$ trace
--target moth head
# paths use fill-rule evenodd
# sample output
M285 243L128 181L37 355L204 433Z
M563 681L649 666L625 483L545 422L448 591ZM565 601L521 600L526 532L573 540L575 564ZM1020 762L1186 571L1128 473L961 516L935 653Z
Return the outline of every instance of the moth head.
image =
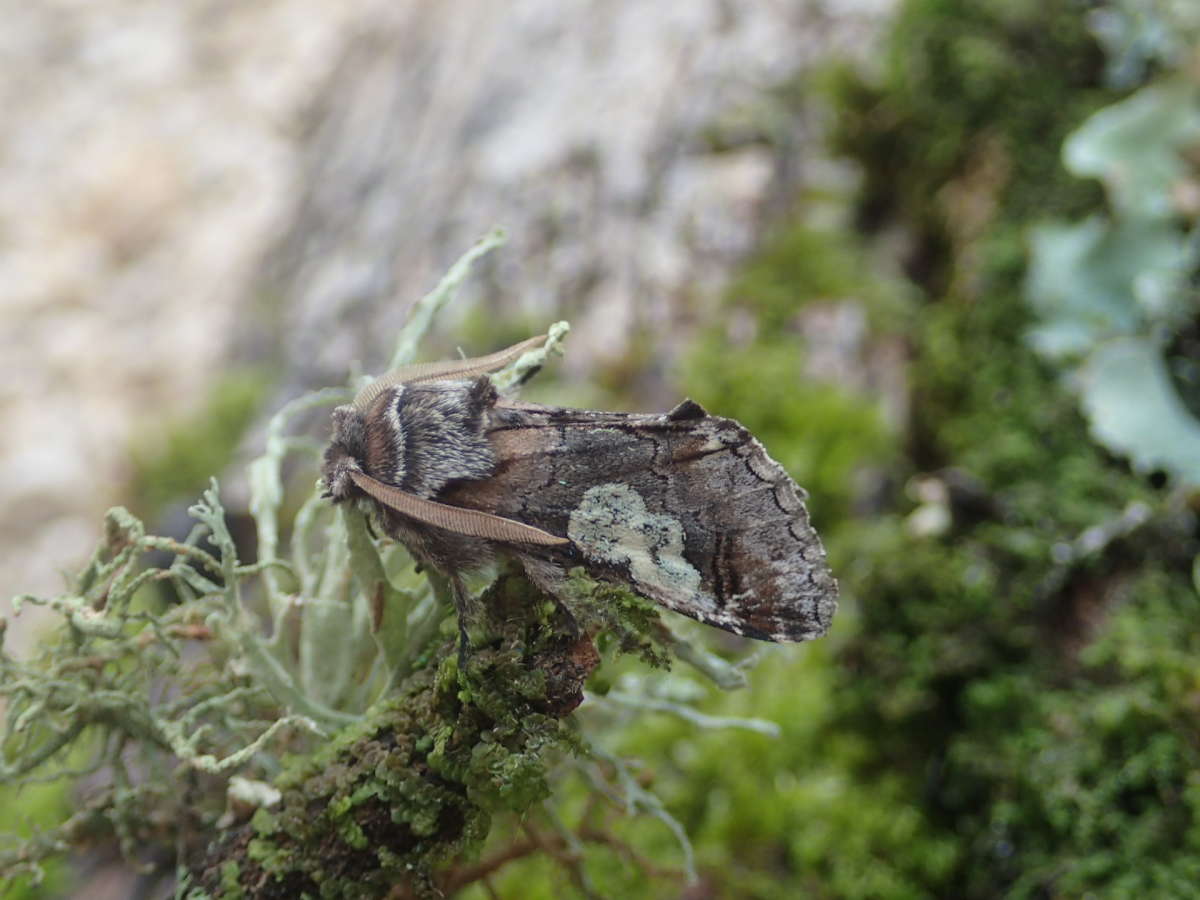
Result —
M363 472L362 461L365 455L365 425L362 413L354 406L338 406L333 412L333 438L325 451L322 469L322 476L325 487L323 496L337 502L361 495L361 491L354 485L351 476L354 472Z

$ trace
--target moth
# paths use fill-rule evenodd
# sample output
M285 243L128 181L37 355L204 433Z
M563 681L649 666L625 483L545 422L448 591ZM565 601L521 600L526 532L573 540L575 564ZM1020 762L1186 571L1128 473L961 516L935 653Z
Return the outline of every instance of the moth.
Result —
M500 394L488 376L544 342L543 335L485 357L409 366L379 377L333 413L333 435L321 466L326 496L336 502L369 499L383 532L406 545L415 559L449 576L458 607L463 641L468 598L460 576L504 554L516 558L537 587L560 600L568 571L579 565L594 578L618 582L676 612L736 634L765 641L792 642L816 638L826 633L837 606L837 589L820 538L809 523L803 492L745 428L732 419L713 416L689 399L662 415L593 411L528 404Z

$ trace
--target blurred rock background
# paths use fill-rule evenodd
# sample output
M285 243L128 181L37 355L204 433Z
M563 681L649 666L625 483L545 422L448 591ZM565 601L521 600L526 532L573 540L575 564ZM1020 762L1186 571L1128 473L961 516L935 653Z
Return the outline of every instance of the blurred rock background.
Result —
M0 352L0 581L6 593L56 593L93 544L104 508L132 501L144 514L203 486L203 465L188 459L188 435L219 433L234 446L276 405L304 388L343 380L352 361L378 368L409 304L428 289L455 256L495 224L507 228L511 242L470 286L477 303L462 304L431 356L462 344L479 351L524 333L498 323L571 319L575 328L565 365L577 378L648 343L666 358L710 308L730 272L808 178L834 185L847 176L814 148L815 115L798 114L788 89L821 61L862 58L887 0L750 3L719 0L681 4L536 0L500 5L474 0L318 4L281 0L245 5L202 0L165 4L7 2L0 37L0 96L9 126L0 130Z

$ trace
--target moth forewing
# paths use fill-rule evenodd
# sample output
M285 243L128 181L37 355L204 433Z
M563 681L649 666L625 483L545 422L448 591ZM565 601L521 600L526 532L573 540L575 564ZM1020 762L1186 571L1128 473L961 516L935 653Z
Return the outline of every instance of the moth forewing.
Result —
M495 474L480 483L454 486L443 501L483 509L571 538L569 560L562 548L516 548L515 553L526 560L539 559L538 575L543 587L556 568L543 565L553 561L564 578L569 566L582 564L593 576L626 583L637 592L687 616L750 638L794 642L824 635L836 610L837 585L828 569L822 544L809 522L800 489L745 428L732 420L711 416L689 400L666 415L621 414L501 403L494 407L489 438L498 458Z
M322 468L328 495L337 501L366 496L377 503L386 532L407 544L415 557L453 577L500 552L515 556L538 585L561 600L569 569L582 565L593 577L625 583L639 593L685 615L747 637L776 641L806 640L825 634L836 608L837 588L803 502L804 493L743 426L686 401L664 416L554 408L502 400L482 373L500 368L541 342L538 337L486 357L406 368L385 376L363 390L352 405L335 410L335 431Z

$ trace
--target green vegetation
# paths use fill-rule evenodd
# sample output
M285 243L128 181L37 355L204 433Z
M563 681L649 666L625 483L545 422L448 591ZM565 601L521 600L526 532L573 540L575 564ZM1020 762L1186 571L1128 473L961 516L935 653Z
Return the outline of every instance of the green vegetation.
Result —
M839 107L835 147L863 165L857 235L788 224L746 266L729 291L726 309L744 320L733 340L725 323L702 337L681 380L686 391L715 411L736 413L809 490L843 586L843 607L831 636L816 645L769 654L743 692L713 695L699 708L712 715L762 716L782 726L779 740L744 730L701 730L675 717L645 715L611 736L610 750L643 761L644 777L692 837L704 891L721 898L1200 896L1200 750L1197 537L1194 495L1154 473L1154 457L1135 470L1089 421L1095 410L1063 374L1078 359L1042 355L1036 338L1047 308L1028 301L1027 239L1051 219L1077 220L1105 209L1101 185L1061 166L1061 147L1096 111L1120 98L1104 84L1105 61L1076 4L909 0L900 12L881 82L867 83L841 72L827 82ZM807 379L803 317L815 304L848 300L861 306L870 325L866 346L895 337L909 347L910 418L900 430L885 425L878 406L850 387ZM656 897L675 889L663 862L680 859L666 831L610 815L603 821L644 859L611 847L586 847L584 868L596 896ZM1183 237L1189 218L1176 210L1119 247L1130 261L1099 253L1100 268L1055 269L1053 277L1079 292L1083 275L1126 303L1138 275ZM493 882L500 896L555 897L565 889L560 861L524 860ZM1195 332L1195 293L1184 284L1196 261L1176 255L1174 303L1150 322L1184 336ZM1160 188L1179 190L1186 165L1146 147L1160 131L1179 151L1179 124L1194 114L1182 102L1130 146L1172 160ZM904 232L903 256L874 266L873 232ZM1187 341L1167 335L1168 363L1186 397ZM1090 324L1089 340L1107 338L1087 319L1096 291L1066 309ZM580 815L581 791L562 791L563 816ZM886 488L873 496L854 478L866 469ZM889 278L906 271L921 302Z
M288 541L280 541L284 464L289 455L316 456L321 445L287 433L296 414L350 399L351 391L339 387L299 397L268 422L264 453L249 466L250 514L256 528L257 561L241 561L215 481L188 513L197 523L184 541L153 535L124 507L108 511L101 546L64 594L54 597L18 596L12 606L41 605L57 615L60 625L27 660L0 651L0 785L11 794L47 781L56 805L0 848L0 878L42 892L59 883L63 851L100 841L117 848L131 864L154 867L169 859L185 874L178 896L381 896L399 882L424 897L455 888L457 875L437 869L481 844L498 812L523 813L550 793L547 763L586 751L586 743L564 719L581 702L583 682L601 660L589 637L603 632L602 649L661 665L668 639L650 605L619 586L597 585L580 572L571 572L572 616L521 578L501 572L482 594L469 655L440 628L450 606L446 580L433 573L418 574L403 548L370 532L364 513L349 505L336 509L313 491L296 513ZM416 308L398 343L397 357L410 352L476 257L500 243L493 234L478 244ZM541 346L494 375L500 385L541 364L568 330L559 322ZM65 807L65 789L88 778L95 783L74 809ZM172 603L147 603L158 586L170 586Z
M1193 459L1159 450L1194 434L1197 206L1176 203L1191 195L1197 134L1195 69L1187 69L1169 4L1109 3L1103 51L1070 0L906 0L876 82L836 71L823 83L839 122L835 150L865 172L852 232L785 221L731 283L721 317L699 335L680 372L680 388L714 412L739 417L810 492L844 600L830 637L807 647L757 647L684 624L682 645L664 635L651 608L628 593L577 580L585 624L601 631L602 663L587 680L588 703L564 719L567 690L552 680L578 648L564 641L553 605L529 601L528 585L503 577L491 587L483 646L461 673L440 622L445 584L415 574L396 550L372 539L359 516L333 517L312 500L299 509L290 553L277 559L282 413L252 474L261 566L240 565L221 524L215 492L194 509L220 553L148 538L128 518L111 518L108 545L81 580L79 596L125 610L118 633L102 633L77 605L60 604L77 643L67 656L51 657L61 673L68 660L112 655L94 679L129 695L180 671L166 648L204 621L213 669L239 679L171 700L172 706L62 705L61 678L19 673L36 689L45 729L4 744L5 764L67 731L82 708L88 727L139 736L191 777L220 780L184 813L121 782L101 812L125 845L176 843L183 823L224 841L196 868L193 897L251 895L250 885L337 895L417 872L414 892L440 890L467 898L679 897L693 875L698 897L1200 897L1200 535ZM196 614L145 626L126 549L172 549L177 559L161 578L175 581ZM1135 339L1153 365L1170 421L1134 419L1112 349ZM219 825L231 761L281 793L228 829ZM276 626L294 640L262 640L231 585L259 578ZM853 311L840 370L824 361L821 322L831 310ZM1142 179L1134 196L1113 173L1132 166ZM1105 80L1117 73L1139 93L1126 100ZM402 616L372 621L371 597ZM599 659L565 673L571 691ZM154 810L157 829L132 827L136 815ZM289 729L266 731L284 708ZM287 598L307 599L301 619Z

